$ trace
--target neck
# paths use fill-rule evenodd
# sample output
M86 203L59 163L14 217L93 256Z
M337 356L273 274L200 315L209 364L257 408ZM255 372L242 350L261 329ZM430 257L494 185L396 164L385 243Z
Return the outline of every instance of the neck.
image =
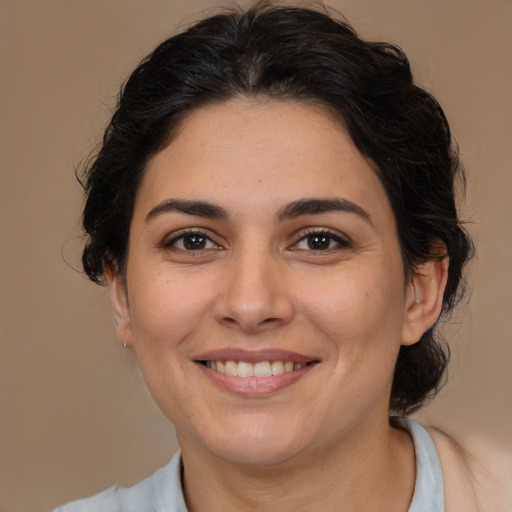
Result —
M256 466L234 464L191 446L186 440L180 439L184 468L184 490L189 512L205 512L211 510L222 510L226 512L259 511L303 512L314 510L318 512L337 510L345 512L386 510L407 511L413 496L415 475L414 448L410 437L407 432L386 425L377 432L374 427L367 432L357 431L357 439L346 438L315 453L302 454L279 464Z

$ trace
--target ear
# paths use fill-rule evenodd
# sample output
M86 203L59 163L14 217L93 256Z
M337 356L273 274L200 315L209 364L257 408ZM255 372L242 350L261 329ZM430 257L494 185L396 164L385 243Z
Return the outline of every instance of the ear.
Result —
M419 341L422 335L435 324L441 313L443 302L443 297L448 275L449 258L446 256L438 258L432 259L423 264L419 265L407 286L406 294L405 315L402 333L402 345L411 345Z
M129 306L125 280L119 273L117 269L111 268L105 268L104 274L109 286L111 300L114 312L115 325L118 339L124 346L133 346L132 331L131 326Z

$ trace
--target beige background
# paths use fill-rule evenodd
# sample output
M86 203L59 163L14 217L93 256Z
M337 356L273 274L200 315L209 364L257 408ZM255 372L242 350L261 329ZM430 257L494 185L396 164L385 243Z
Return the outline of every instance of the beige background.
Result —
M132 352L121 348L115 339L105 290L91 285L75 269L79 267L80 240L78 227L81 193L72 171L97 143L121 82L153 45L200 16L202 10L221 3L213 1L151 0L6 0L0 2L1 72L1 212L0 499L1 512L37 512L116 483L131 484L166 462L176 448L171 428L148 398L137 372ZM472 268L473 301L464 314L459 314L448 329L454 351L450 383L423 416L447 428L484 435L511 447L512 417L512 348L510 328L512 281L511 277L512 103L512 2L501 0L331 0L331 5L340 9L364 36L399 43L410 57L419 82L436 95L445 108L460 146L469 176L468 203L463 207L478 245L478 257Z

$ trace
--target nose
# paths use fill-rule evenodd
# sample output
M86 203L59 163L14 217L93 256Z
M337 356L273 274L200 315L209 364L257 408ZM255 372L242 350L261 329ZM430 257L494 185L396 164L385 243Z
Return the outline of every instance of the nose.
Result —
M251 333L257 333L289 323L294 315L294 308L285 279L284 263L272 254L266 254L262 251L241 250L226 266L226 271L223 277L223 283L214 308L215 320L225 325Z

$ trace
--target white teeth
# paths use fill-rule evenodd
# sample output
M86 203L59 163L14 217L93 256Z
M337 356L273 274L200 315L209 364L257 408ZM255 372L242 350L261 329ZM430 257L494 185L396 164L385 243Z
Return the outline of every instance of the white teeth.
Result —
M270 377L302 369L306 366L306 363L294 363L290 361L263 361L252 364L244 361L237 361L229 360L225 361L207 361L206 366L215 371L231 376L236 376L244 378L249 377Z
M259 377L269 377L272 375L271 368L269 361L262 361L264 362L259 362L254 364L254 376Z
M273 361L271 365L272 376L273 375L280 375L285 372L284 371L283 363L280 361Z
M237 371L237 375L240 377L250 377L254 375L254 365L246 362L240 361L238 364Z
M225 370L225 374L231 376L237 376L237 363L233 361L226 361Z

